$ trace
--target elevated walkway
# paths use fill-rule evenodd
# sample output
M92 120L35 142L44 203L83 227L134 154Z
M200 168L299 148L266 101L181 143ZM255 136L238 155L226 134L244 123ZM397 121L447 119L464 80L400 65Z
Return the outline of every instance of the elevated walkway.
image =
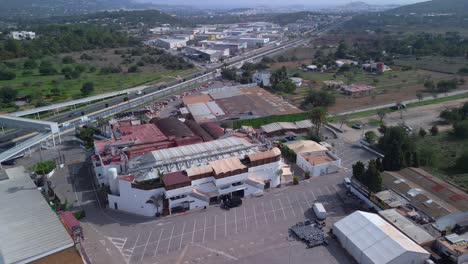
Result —
M19 143L14 147L0 153L0 162L6 161L7 160L21 152L26 150L33 146L34 146L41 142L45 140L53 134L49 132L43 132L24 141L20 143Z

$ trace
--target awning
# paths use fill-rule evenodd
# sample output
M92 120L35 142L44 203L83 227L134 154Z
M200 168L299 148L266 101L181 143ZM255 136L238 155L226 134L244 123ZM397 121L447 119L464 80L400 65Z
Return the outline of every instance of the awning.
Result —
M217 187L216 186L213 182L207 182L209 183L205 183L198 186L194 190L196 193L210 198L219 196L219 192Z

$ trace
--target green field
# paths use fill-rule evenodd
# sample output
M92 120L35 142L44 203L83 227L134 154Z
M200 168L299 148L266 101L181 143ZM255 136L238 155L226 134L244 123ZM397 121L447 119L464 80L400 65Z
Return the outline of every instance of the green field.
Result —
M145 71L134 73L115 73L103 75L97 70L91 73L88 69L77 79L68 80L61 74L43 76L39 74L37 69L30 70L32 74L23 75L24 70L18 69L14 70L17 76L14 80L0 81L0 87L7 86L13 87L17 90L19 95L29 95L32 99L32 104L34 104L40 101L47 103L58 102L82 97L80 89L85 82L94 82L94 90L91 95L120 90L136 86L147 83L154 83L167 82L176 78L198 70L195 68L187 70L168 70L160 69L153 72L149 71ZM6 112L16 110L12 107L0 109ZM60 71L63 65L55 64L55 68ZM53 88L59 88L59 93L53 93ZM23 108L32 107L34 105L29 105ZM74 63L67 66L74 66Z
M468 173L460 174L455 174L452 169L457 159L464 150L468 149L468 139L461 140L459 139L455 139L448 133L441 133L436 136L427 136L423 138L418 137L416 144L418 149L425 148L429 148L434 154L434 158L431 167L426 168L435 175L446 180L450 181L463 188L468 188Z
M434 71L448 73L456 73L462 68L468 65L468 60L463 57L452 57L432 56L423 57L417 58L413 57L409 58L402 58L395 60L395 64L401 66L417 68Z

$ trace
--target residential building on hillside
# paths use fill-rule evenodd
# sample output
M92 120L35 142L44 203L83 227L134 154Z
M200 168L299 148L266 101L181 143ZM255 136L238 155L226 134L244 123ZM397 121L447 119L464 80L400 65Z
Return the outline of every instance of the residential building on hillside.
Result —
M36 33L31 31L13 31L8 35L11 39L20 40L31 40L36 38Z

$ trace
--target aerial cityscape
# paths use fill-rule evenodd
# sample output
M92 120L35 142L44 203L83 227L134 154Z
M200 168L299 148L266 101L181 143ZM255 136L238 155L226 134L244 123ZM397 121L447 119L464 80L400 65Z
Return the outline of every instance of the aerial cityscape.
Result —
M209 264L230 263L301 264L305 263L350 264L468 264L468 0L331 0L253 1L71 0L20 0L0 4L0 264L34 263L39 264Z

